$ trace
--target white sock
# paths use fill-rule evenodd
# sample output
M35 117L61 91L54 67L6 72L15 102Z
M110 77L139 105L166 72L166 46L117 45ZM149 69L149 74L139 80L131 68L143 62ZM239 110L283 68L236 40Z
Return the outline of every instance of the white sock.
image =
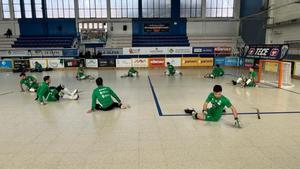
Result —
M237 83L241 83L242 82L242 78L238 78L237 81Z
M246 82L247 85L249 85L251 81L251 79L248 79Z
M65 94L72 95L73 95L71 91L69 89L65 88L62 90Z
M77 94L75 95L65 95L67 94L63 95L63 99L66 99L73 100L77 99L78 95Z

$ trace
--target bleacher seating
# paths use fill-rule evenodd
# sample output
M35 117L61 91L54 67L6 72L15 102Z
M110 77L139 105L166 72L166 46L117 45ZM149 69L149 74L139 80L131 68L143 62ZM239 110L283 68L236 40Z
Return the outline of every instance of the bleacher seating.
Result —
M168 35L160 36L151 35L148 35L144 36L133 36L132 45L134 47L146 47L165 46L189 46L189 41L187 36L183 35L172 36Z
M7 38L4 36L0 36L0 49L8 49L12 47L12 44L14 44L14 40L15 41L17 37L15 36L9 37L11 38Z
M14 48L68 48L72 47L73 41L74 41L74 37L19 37L14 43L12 46Z

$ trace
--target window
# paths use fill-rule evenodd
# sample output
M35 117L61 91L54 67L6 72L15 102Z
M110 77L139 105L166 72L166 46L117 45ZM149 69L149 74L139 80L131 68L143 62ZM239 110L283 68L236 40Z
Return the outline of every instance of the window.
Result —
M114 18L137 18L138 16L138 0L111 0L111 17Z
M74 1L75 0L46 0L47 8L47 14L48 18L75 18Z
M106 0L78 0L79 6L79 17L82 18L106 18L107 16L107 5Z
M202 9L201 2L203 0L181 0L180 3L180 16L183 17L201 17L201 7Z
M13 0L14 12L14 17L17 18L21 18L21 13L20 4L20 0Z
M11 18L10 12L9 1L10 0L2 0L3 15L4 18L6 19Z
M43 18L42 5L42 0L35 0L35 6L36 14L36 18Z
M167 18L171 17L171 0L143 0L142 9L143 17L146 18Z
M206 0L206 17L233 17L234 4L234 0Z
M24 0L24 4L25 14L25 18L32 18L32 11L31 4L31 0Z

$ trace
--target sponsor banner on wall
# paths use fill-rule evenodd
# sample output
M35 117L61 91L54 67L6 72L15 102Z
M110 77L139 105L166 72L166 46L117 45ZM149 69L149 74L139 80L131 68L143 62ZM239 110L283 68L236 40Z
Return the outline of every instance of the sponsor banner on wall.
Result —
M149 67L165 67L165 58L149 58L148 61Z
M79 52L78 49L63 49L63 56L68 57L74 57L79 56Z
M3 56L28 56L28 50L2 50L1 52L0 50L0 55Z
M198 57L183 57L182 60L182 64L180 64L184 67L194 66L198 66L199 64L199 62L200 58Z
M85 59L85 66L89 68L98 68L98 59Z
M244 57L249 58L265 59L278 60L283 59L287 55L289 47L287 46L289 45L277 44L265 44L263 45L246 45L244 48Z
M180 67L181 65L181 58L165 58L165 66L167 66L167 62L168 62L174 66L176 67Z
M198 66L213 66L213 58L200 58L198 62Z
M237 57L225 57L225 66L239 66L239 58Z
M225 65L225 57L215 57L214 60L214 64L217 65L217 64L222 66Z
M62 50L42 50L42 56L63 56L63 54Z
M64 68L64 59L47 59L48 64L48 68Z
M230 55L232 52L232 48L230 47L215 47L214 49L214 53L217 55Z
M300 77L300 62L295 62L294 69L295 67L294 71L294 75Z
M114 59L99 59L98 62L98 66L101 67L116 67L116 60Z
M168 53L166 54L192 54L192 47L169 47L168 49L167 47L167 51Z
M5 69L12 69L13 67L12 60L6 59L4 60L0 60L0 68Z
M21 59L16 59L18 60L13 60L13 67L16 69L23 67L28 69L29 67L30 69L30 64L29 60Z
M193 47L192 53L193 51L193 53L202 54L214 54L214 47Z
M65 59L64 62L64 66L67 67L78 67L80 62L80 60L76 59Z
M123 49L121 48L96 48L96 54L100 52L101 53L103 54L101 55L122 55L123 53Z
M148 67L148 59L146 58L133 58L132 61L132 66L135 67Z
M169 32L170 30L170 24L168 23L145 23L144 26L144 32Z
M35 62L37 62L41 64L42 66L42 68L46 68L48 65L47 64L47 60L45 59L30 59L30 68L35 68Z
M132 67L132 59L116 59L116 67Z
M245 58L244 61L244 66L247 67L253 67L254 65L254 59Z

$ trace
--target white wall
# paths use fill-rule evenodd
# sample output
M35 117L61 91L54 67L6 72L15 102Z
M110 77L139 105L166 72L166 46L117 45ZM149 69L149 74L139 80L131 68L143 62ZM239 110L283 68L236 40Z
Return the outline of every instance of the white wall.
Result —
M126 36L132 36L132 24L131 19L130 21L126 21L114 22L113 23L109 22L108 25L108 34L114 36L122 35L124 36L128 35ZM127 30L125 31L123 31L123 25L127 25ZM111 31L111 27L113 27L113 31Z
M238 28L239 22L237 21L188 21L187 24L187 32L188 36L203 36L207 37L211 36L215 37L216 36L224 37L233 36L238 36Z
M2 20L4 21L0 21L0 36L2 36L5 32L6 34L7 29L11 29L14 37L16 35L19 36L20 34L20 33L18 21L14 20L16 21L12 20Z
M278 23L294 19L300 19L300 3L291 3L297 0L270 0L270 2L269 6L271 9L269 12L269 17L272 19L269 19L268 24L271 24ZM286 25L278 27L275 27L267 29L266 38L266 43L272 43L274 44L279 43L284 43L284 41L296 40L300 40L300 24L298 23L299 24L294 24ZM288 4L290 5L285 5Z

